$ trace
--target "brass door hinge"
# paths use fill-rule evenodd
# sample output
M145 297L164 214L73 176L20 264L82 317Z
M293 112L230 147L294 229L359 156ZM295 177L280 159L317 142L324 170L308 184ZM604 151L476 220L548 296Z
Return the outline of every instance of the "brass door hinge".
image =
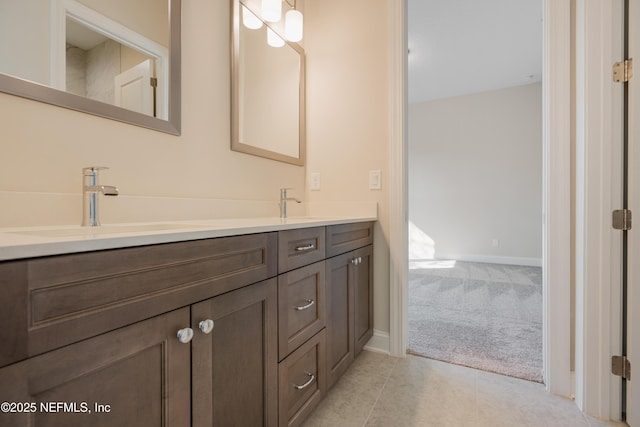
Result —
M614 82L628 82L632 78L633 74L633 65L632 58L628 58L630 59L619 62L616 62L613 67L613 78Z
M632 214L631 210L625 209L617 210L613 211L612 220L612 224L614 229L618 230L627 231L632 228Z
M621 376L622 378L627 380L631 380L631 365L629 360L624 356L612 356L612 374L617 376Z
M150 80L150 86L155 88L156 86L157 88L158 82L156 77L155 77L151 77Z

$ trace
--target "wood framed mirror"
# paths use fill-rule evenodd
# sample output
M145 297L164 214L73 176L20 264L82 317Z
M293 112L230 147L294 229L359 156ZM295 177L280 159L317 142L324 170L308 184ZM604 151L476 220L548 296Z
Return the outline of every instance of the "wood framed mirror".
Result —
M305 62L304 51L299 44L286 41L280 28L259 18L259 0L232 0L232 47L231 51L232 101L232 150L301 166L304 165L306 149L305 99ZM252 29L243 23L246 18L259 21ZM276 37L276 48L267 42L267 37Z
M107 2L96 0L22 0L0 2L0 55L7 60L0 63L0 91L6 93L176 135L180 134L181 118L181 0L115 0Z

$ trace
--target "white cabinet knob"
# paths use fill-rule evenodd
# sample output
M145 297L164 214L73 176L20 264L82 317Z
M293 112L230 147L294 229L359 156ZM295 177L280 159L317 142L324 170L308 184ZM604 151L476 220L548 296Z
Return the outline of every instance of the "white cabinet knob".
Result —
M180 329L177 333L177 337L180 342L183 343L189 343L193 337L194 333L194 331L190 328L183 328L185 329Z
M205 319L207 320L200 321L198 326L201 331L205 334L207 334L211 333L214 328L214 321L210 319Z

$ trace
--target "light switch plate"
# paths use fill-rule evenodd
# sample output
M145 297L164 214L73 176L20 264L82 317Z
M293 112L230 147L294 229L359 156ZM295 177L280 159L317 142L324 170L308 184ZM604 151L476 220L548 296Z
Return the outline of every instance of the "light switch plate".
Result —
M379 170L373 170L369 171L369 189L374 190L380 190L381 188L381 171Z
M310 190L315 191L319 191L321 187L321 183L320 174L319 172L312 172L310 176Z

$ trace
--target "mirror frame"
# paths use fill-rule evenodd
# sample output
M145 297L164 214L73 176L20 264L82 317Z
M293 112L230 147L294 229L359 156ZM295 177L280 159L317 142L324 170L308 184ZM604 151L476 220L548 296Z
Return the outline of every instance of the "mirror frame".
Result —
M30 81L0 73L0 91L9 94L102 117L175 135L180 135L181 131L181 0L169 0L169 26L170 30L169 53L169 70L168 121L91 99L83 97Z
M239 0L231 0L232 5L231 22L231 150L304 167L306 156L306 112L305 89L305 56L303 48L297 43L287 41L277 28L270 26L267 22L263 23L280 35L287 44L299 54L300 62L299 97L299 135L298 139L299 155L295 157L243 143L239 139L239 78L240 30L241 20L240 16L241 4L248 8L259 17L259 13Z

